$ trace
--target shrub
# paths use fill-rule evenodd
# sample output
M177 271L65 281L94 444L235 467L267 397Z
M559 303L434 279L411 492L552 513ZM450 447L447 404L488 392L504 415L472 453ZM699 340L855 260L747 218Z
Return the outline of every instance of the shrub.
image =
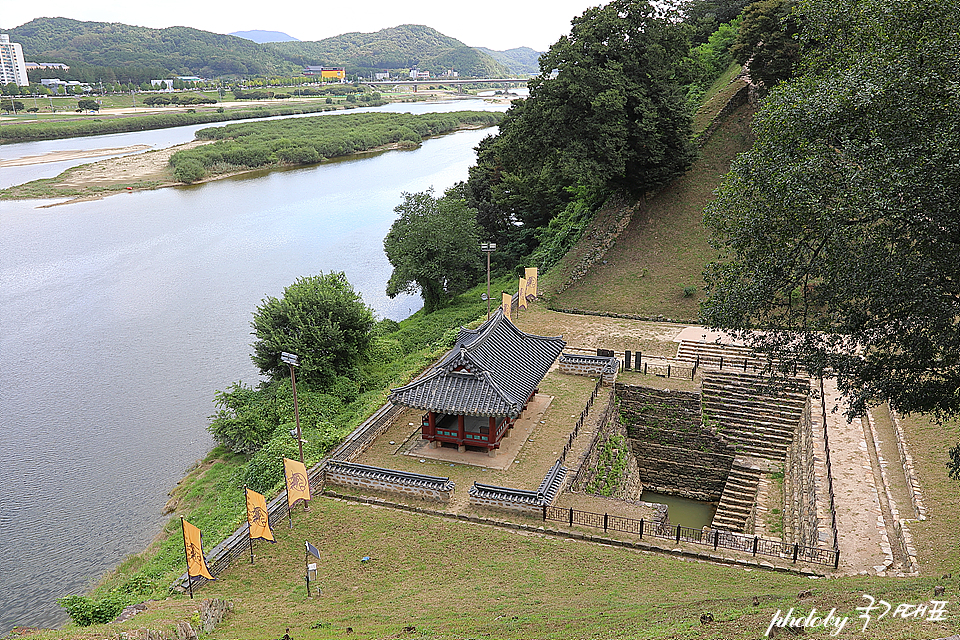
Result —
M66 610L74 622L80 626L86 626L111 622L120 614L126 604L123 598L117 594L111 594L98 601L86 596L73 595L64 597L57 600L57 604Z
M180 182L191 184L205 177L206 171L201 163L197 160L189 158L177 163L174 173L174 178Z

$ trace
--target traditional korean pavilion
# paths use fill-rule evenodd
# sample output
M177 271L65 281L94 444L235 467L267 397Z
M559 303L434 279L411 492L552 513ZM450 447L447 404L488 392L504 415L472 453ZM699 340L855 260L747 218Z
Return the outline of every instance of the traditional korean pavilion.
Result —
M491 318L475 330L461 328L455 346L429 374L405 386L391 390L390 399L393 403L426 411L422 423L422 437L439 447L443 443L455 443L462 452L469 446L484 448L493 456L501 442L538 390L538 386L567 343L560 337L546 337L525 333L519 329L498 309Z

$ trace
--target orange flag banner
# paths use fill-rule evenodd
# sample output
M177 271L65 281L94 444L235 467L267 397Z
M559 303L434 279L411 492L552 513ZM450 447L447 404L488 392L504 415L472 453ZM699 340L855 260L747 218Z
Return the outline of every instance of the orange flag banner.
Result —
M307 472L304 464L300 462L284 458L283 460L287 491L288 505L291 509L299 500L309 501L311 498Z
M503 292L502 295L502 307L503 313L507 318L511 318L512 308L512 296L508 293Z
M211 580L215 579L209 572L207 567L202 549L201 533L199 529L182 518L181 518L184 540L185 552L188 568L188 576L193 577L201 576Z
M526 309L527 307L526 290L527 282L525 277L520 277L519 280L518 294L519 292L518 301L518 309Z
M263 495L257 492L247 489L246 494L247 517L249 526L249 539L263 539L271 542L275 542L269 523L269 518L265 499Z
M530 268L525 268L525 275L527 282L527 294L532 295L535 299L538 295L538 286L537 282L538 274L538 268L534 267Z

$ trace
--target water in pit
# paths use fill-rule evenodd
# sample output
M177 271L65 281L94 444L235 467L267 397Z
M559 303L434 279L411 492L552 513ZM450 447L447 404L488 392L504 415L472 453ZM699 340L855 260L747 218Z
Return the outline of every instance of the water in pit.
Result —
M670 524L700 529L711 524L716 511L716 503L700 501L648 491L643 491L641 501L668 505L668 513Z

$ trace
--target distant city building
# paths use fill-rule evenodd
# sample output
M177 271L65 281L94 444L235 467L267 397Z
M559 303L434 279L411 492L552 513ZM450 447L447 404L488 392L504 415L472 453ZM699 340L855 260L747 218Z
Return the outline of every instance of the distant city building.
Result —
M452 70L448 70L440 77L449 78L458 78L460 74L456 71Z
M56 78L50 79L41 79L41 85L48 88L54 88L59 92L59 87L64 87L65 91L69 88L78 87L85 92L91 91L91 88L89 84L83 83L76 81L63 81Z
M36 70L56 70L69 71L70 66L62 63L46 63L26 62L25 67L27 71Z
M424 80L430 78L430 73L427 71L420 71L416 68L410 70L409 78L415 80Z
M0 34L0 84L4 85L14 83L20 86L28 86L29 82L21 45L18 43L11 43L7 34Z
M388 72L379 72L375 73L375 79L379 81L385 81L390 79L390 73Z
M307 66L303 68L302 73L305 76L319 76L323 80L336 80L341 82L345 82L345 68L339 67Z
M173 90L173 79L159 79L157 80L151 80L151 85L160 89L161 90Z

